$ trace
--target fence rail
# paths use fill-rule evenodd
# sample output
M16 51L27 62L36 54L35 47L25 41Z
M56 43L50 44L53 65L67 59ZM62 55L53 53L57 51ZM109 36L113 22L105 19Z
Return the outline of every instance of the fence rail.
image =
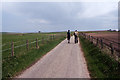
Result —
M23 44L21 45L16 46L13 48L18 48L24 46L28 45L27 44ZM2 50L2 52L7 51L11 49L12 49L12 47L7 49ZM36 42L37 41L33 41L33 42L28 43L31 44L32 44ZM12 44L16 42L12 42L11 45L14 45ZM38 42L40 41L42 40L38 40Z
M9 52L9 53L11 53L11 56L14 56L14 53L16 48L19 48L24 46L26 46L26 49L28 51L31 44L34 44L34 48L39 49L39 45L38 42L42 41L44 43L46 41L54 40L56 38L60 36L63 36L63 34L57 34L57 35L49 35L50 36L42 37L41 39L36 38L36 39L21 40L24 41L24 43L22 42L22 44L19 44L19 45L15 45L15 43L19 43L20 41L16 41L16 42L14 42L12 41L11 43L6 43L2 45L7 46L7 44L9 44L9 46L11 45L12 46L6 49L3 50L1 51L0 52L3 52L4 55L6 52L5 51ZM30 41L30 40L34 40L34 41ZM12 51L10 52L10 51ZM10 54L9 55L10 56ZM35 44L34 43L35 43ZM3 47L3 46L2 46ZM5 53L4 53L5 52Z
M84 33L80 33L78 34L91 42L96 46L97 46L103 51L109 54L117 60L120 58L120 49L119 51L120 44L116 42L112 41L109 40L104 38L91 36L92 35L88 35ZM106 42L106 40L107 40L107 41Z

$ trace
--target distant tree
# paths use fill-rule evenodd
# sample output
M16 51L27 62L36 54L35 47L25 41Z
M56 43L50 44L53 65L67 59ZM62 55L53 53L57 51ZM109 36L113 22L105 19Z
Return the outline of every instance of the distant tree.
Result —
M110 28L108 31L112 31Z
M116 33L116 30L112 30L115 31Z
M41 31L38 31L38 33L41 33Z

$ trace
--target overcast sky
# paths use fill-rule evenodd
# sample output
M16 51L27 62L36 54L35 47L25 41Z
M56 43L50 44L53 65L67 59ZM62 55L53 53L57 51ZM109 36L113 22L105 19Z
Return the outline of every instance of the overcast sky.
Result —
M65 31L69 29L74 31L75 30L83 31L96 30L102 30L113 29L117 29L118 27L118 2L3 2L2 5L2 31L5 32L35 32L39 31L46 32L61 31Z

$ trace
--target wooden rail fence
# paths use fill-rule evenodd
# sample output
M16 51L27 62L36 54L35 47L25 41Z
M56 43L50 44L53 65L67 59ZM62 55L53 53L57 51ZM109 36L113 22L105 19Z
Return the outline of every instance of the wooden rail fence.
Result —
M105 39L103 38L93 37L93 36L85 34L86 33L80 33L78 34L91 42L96 46L98 46L103 52L104 50L104 52L109 54L117 60L120 58L120 53L119 46L120 46L118 42L117 44L115 41L115 43L111 41L109 44L105 42L104 43ZM114 47L113 44L114 44L118 45L118 48Z
M50 36L46 37L48 38L41 37L43 38L39 40L37 37L34 41L30 42L29 40L26 40L26 43L21 45L15 46L14 43L17 43L21 41L13 42L12 40L11 44L11 48L5 49L1 51L4 52L10 50L11 50L11 56L15 56L14 55L15 51L14 53L15 48L20 48L18 47L26 46L26 50L29 51L29 45L35 43L36 45L36 49L39 49L39 45L38 44L41 40L44 44L45 40L47 41L51 40L51 41L55 39L55 36L57 39L57 37L62 35L57 35L58 36L52 35ZM3 46L7 46L7 42L6 44L2 45Z

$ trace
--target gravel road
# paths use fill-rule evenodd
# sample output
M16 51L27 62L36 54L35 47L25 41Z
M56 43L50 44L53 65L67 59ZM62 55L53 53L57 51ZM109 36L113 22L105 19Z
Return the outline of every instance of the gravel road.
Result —
M23 73L16 77L19 78L90 78L86 63L86 62L80 47L79 44L80 43L76 44L74 42L74 37L71 37L71 43L69 44L68 45L67 40L62 41L62 42L49 52L44 56L37 62L32 66L23 72Z

